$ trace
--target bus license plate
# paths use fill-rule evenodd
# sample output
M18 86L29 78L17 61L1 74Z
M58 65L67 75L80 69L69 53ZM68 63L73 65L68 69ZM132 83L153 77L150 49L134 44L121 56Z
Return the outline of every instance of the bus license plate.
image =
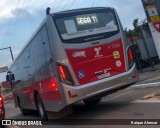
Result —
M98 75L98 79L102 79L110 76L110 73L104 73L106 74Z

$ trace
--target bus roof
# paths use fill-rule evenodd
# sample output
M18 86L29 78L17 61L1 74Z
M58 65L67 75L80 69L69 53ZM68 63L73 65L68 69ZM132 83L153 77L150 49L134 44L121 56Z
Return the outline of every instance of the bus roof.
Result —
M75 9L62 11L53 13L54 14L56 15L61 14L65 14L77 12L90 11L97 9L99 10L108 9L115 9L111 7L92 7L90 8L85 8Z

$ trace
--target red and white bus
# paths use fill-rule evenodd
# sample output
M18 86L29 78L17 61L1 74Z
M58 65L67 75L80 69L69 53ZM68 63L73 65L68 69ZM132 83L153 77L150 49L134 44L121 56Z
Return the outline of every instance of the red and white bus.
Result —
M138 77L136 67L124 33L119 18L114 8L96 7L94 8L87 8L64 11L52 14L48 14L43 22L36 32L26 45L10 68L10 73L15 77L14 82L14 89L13 93L16 106L20 108L24 115L28 109L37 110L38 111L42 119L47 120L47 112L59 112L64 108L77 102L82 100L87 104L91 104L99 102L102 97L129 86L137 81Z

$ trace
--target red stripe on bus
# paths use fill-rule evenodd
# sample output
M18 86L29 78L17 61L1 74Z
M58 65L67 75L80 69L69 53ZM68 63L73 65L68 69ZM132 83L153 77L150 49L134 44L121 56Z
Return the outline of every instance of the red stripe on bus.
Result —
M38 90L37 91L41 97L43 101L61 101L62 99L62 98L58 85L59 87L59 84L56 77L52 76L52 77L46 79L35 83L29 87L30 91L30 97L29 95L30 101L31 103L35 103L34 92L34 91Z

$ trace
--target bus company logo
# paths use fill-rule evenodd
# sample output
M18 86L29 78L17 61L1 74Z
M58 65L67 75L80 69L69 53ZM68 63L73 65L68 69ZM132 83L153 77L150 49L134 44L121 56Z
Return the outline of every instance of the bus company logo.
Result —
M95 58L98 58L103 56L104 55L100 55L100 53L101 47L97 47L99 48L94 48L94 50L96 53Z
M86 55L85 51L75 51L77 52L73 52L72 56L75 57L86 57Z

